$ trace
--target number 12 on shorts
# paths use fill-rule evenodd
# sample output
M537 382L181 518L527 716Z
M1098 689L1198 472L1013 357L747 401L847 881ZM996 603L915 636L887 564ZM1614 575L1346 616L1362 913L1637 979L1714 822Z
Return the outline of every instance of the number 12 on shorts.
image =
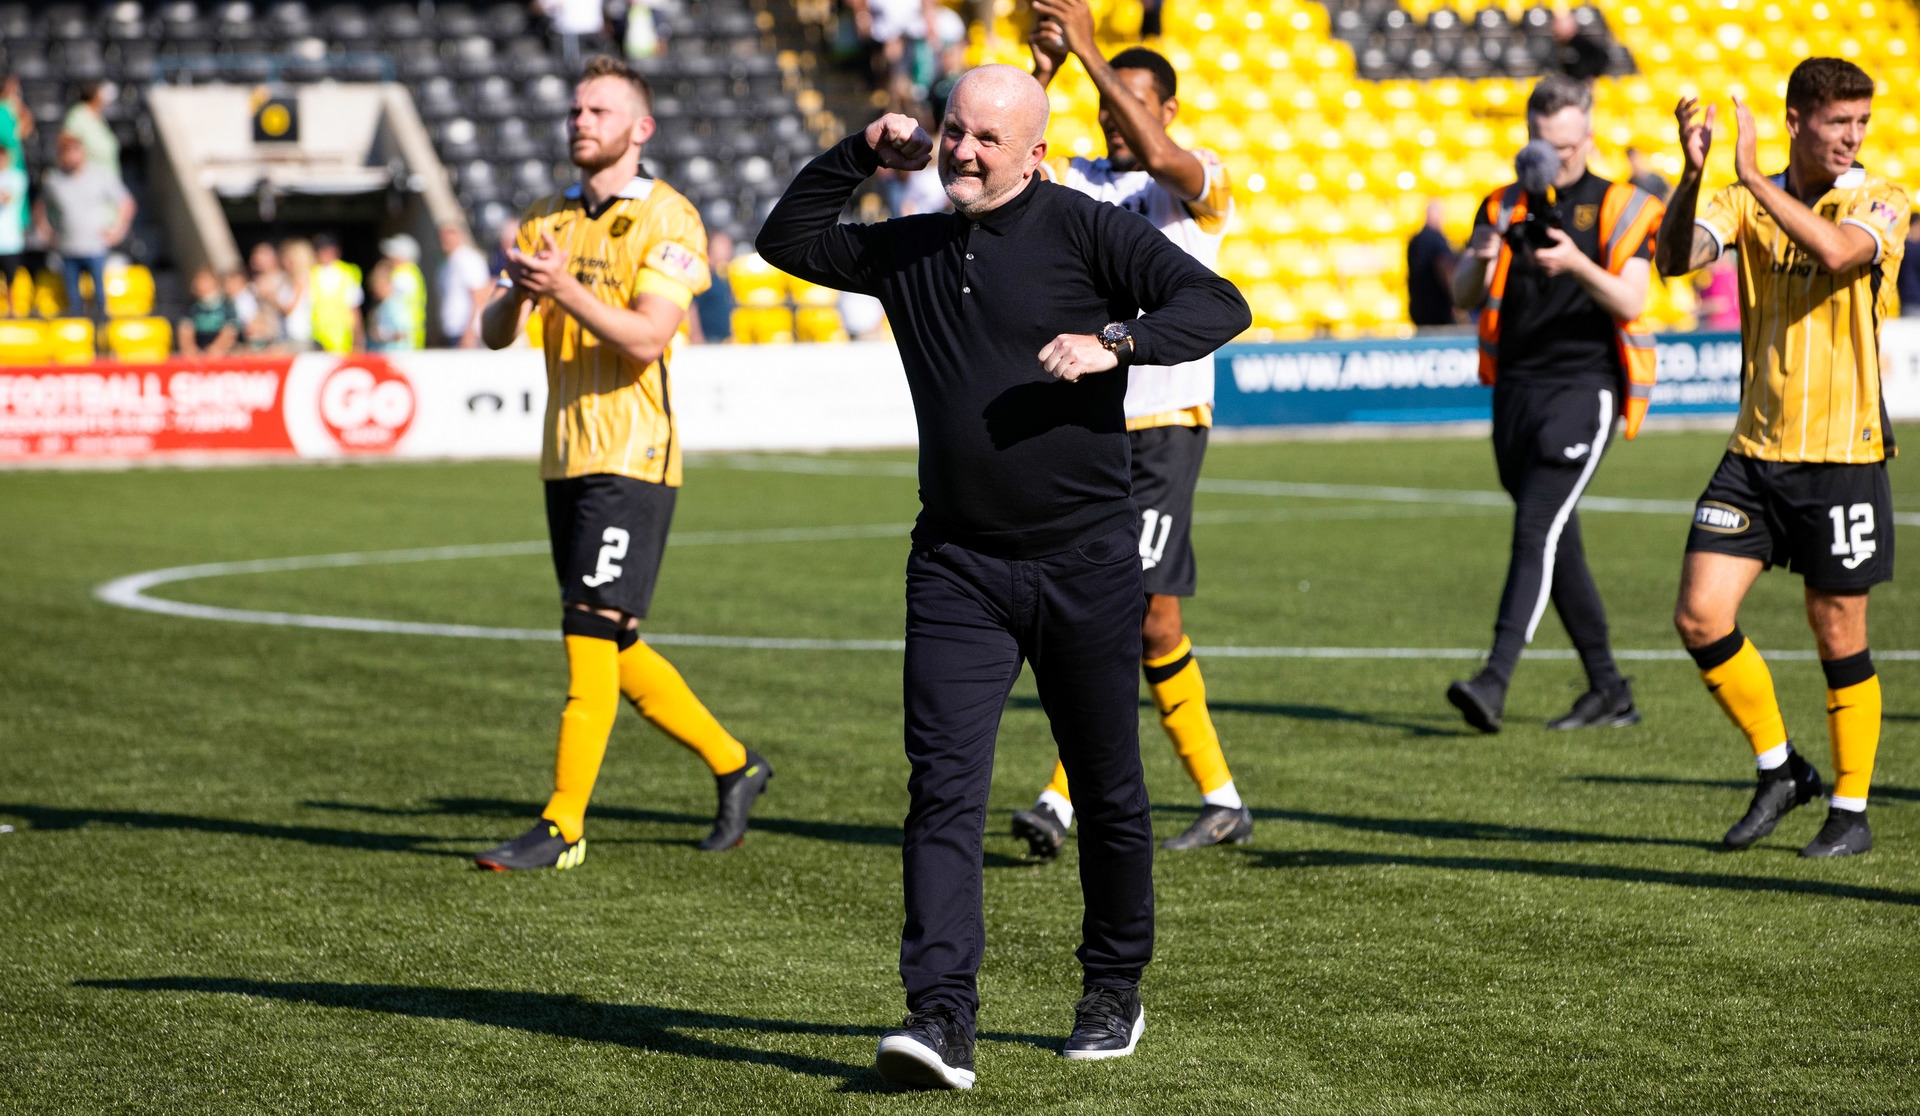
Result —
M1834 505L1828 511L1833 524L1834 538L1829 552L1835 556L1848 556L1842 564L1848 570L1856 569L1875 554L1878 543L1871 537L1875 529L1873 506L1867 503L1857 503L1850 506Z

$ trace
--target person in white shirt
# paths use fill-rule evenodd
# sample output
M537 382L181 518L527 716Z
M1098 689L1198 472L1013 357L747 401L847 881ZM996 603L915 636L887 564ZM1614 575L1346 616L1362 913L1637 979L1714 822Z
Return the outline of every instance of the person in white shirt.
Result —
M1197 576L1190 535L1193 500L1212 420L1214 369L1210 356L1173 367L1131 366L1125 408L1132 449L1133 494L1142 514L1139 547L1148 597L1143 626L1143 669L1164 729L1203 799L1198 817L1185 832L1162 843L1169 850L1249 842L1254 822L1235 786L1206 703L1204 684L1183 626L1179 599L1195 592ZM1047 85L1070 55L1081 60L1100 94L1099 118L1108 146L1105 159L1058 159L1049 165L1053 179L1088 196L1140 214L1201 263L1214 269L1234 208L1228 171L1213 152L1180 148L1166 132L1178 112L1176 72L1163 56L1143 48L1126 49L1109 61L1098 52L1088 0L1034 0L1035 25L1031 41L1037 79ZM1057 762L1053 779L1033 808L1013 815L1013 834L1027 840L1031 854L1050 859L1063 843L1074 814L1064 770Z
M469 241L464 229L458 223L448 222L439 228L439 237L444 259L438 273L439 323L447 347L474 348L479 346L479 318L490 295L493 280L486 259Z

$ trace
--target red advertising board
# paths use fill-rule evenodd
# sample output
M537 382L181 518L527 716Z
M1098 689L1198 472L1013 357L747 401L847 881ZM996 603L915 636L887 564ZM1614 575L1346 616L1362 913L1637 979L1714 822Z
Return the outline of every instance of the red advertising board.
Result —
M160 454L201 452L294 453L281 404L293 358L281 356L173 360L162 364L16 367L0 368L0 462L93 458L128 458Z

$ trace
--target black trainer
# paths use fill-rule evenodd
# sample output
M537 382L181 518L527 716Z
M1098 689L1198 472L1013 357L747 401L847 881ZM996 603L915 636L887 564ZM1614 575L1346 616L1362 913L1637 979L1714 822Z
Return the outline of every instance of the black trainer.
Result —
M1756 789L1747 812L1723 837L1725 848L1736 850L1745 849L1771 833L1785 814L1823 794L1822 778L1814 767L1796 752L1790 752L1787 763L1759 774Z
M750 809L758 796L764 792L774 772L765 759L757 753L748 748L745 765L741 769L716 777L718 804L713 831L697 846L703 851L722 851L742 844L748 827Z
M1469 726L1483 733L1496 734L1501 730L1505 691L1490 671L1484 670L1471 679L1452 682L1447 692L1447 698L1461 713Z
M1120 1057L1133 1053L1144 1029L1144 1012L1136 986L1124 990L1092 986L1075 1006L1075 1024L1061 1052L1065 1058L1080 1060L1093 1060Z
M1040 803L1030 809L1017 812L1011 818L1012 836L1028 841L1028 855L1044 860L1051 860L1057 857L1066 839L1067 827L1048 805Z
M542 818L519 837L476 855L475 862L479 867L497 871L549 868L564 869L575 867L583 862L586 849L585 837L570 843L565 841L557 824Z
M1831 806L1826 821L1813 841L1802 849L1799 855L1806 858L1826 858L1856 855L1868 852L1872 847L1872 837L1865 811L1853 811Z
M1570 711L1561 717L1547 722L1545 727L1555 730L1570 730L1593 727L1622 727L1639 723L1642 717L1635 707L1628 680L1623 679L1615 689L1608 691L1590 689L1575 701Z
M936 1008L927 1011L910 1013L899 1028L883 1033L876 1054L876 1067L885 1083L896 1088L969 1090L975 1083L973 1034L957 1020L950 1009Z
M1187 850L1223 844L1243 845L1250 842L1253 830L1253 818L1248 807L1230 807L1208 804L1203 807L1195 821L1181 834L1163 841L1160 846L1164 850Z

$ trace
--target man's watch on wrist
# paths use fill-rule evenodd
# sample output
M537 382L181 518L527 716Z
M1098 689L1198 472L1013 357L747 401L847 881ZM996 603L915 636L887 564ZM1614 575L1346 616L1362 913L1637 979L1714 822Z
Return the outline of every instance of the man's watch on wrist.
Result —
M1130 362L1134 355L1134 342L1131 322L1113 322L1103 327L1097 337L1104 348L1116 355L1122 363Z

